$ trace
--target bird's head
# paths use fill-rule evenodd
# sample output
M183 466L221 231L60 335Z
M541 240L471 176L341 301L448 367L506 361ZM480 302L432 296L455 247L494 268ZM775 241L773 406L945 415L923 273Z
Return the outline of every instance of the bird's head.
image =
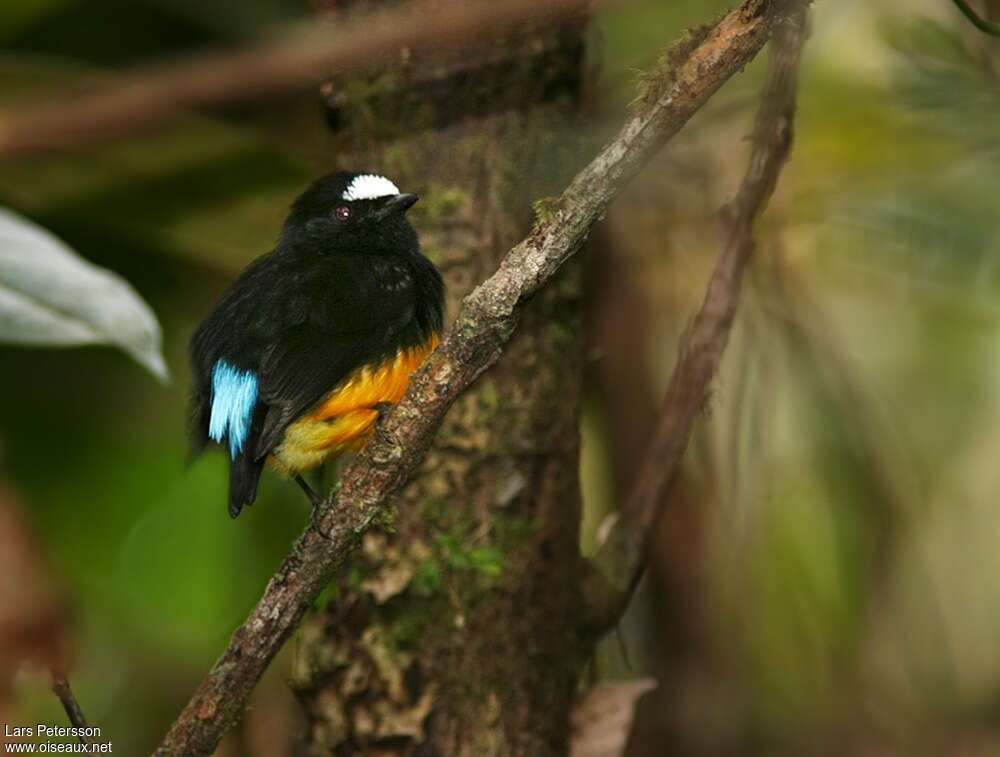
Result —
M286 249L312 250L324 253L348 252L379 255L416 252L418 248L417 236L404 214L418 199L416 194L402 194L394 183L385 177L370 173L336 172L319 179L294 202L281 234L280 246Z

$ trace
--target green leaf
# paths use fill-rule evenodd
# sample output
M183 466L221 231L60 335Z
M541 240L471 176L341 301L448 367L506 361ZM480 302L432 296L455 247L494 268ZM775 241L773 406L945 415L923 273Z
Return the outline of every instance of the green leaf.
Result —
M436 561L432 560L427 560L418 565L414 580L414 584L418 591L434 594L442 590L443 584L443 580L440 569Z
M0 208L0 341L51 346L67 346L89 344L112 344L122 349L164 382L168 380L168 371L161 352L161 329L153 312L128 283L116 274L88 263L52 234L8 209Z
M499 576L502 572L503 562L503 555L501 551L495 547L483 547L470 550L468 553L468 558L473 569L483 575L493 577Z

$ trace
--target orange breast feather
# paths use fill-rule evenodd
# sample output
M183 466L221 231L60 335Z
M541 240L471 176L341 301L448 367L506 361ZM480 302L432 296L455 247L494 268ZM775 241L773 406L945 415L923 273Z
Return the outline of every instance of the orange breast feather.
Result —
M311 411L290 425L286 430L282 440L269 459L273 466L286 473L292 475L315 466L350 449L359 448L372 432L378 417L377 404L398 402L406 390L411 375L438 344L439 338L435 335L420 347L400 351L392 358L375 367L366 366L357 370L335 388Z

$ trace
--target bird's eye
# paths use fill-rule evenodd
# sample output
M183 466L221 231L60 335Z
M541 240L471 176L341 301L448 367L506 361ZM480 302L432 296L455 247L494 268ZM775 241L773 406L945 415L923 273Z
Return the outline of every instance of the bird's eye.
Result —
M341 205L336 208L334 212L335 216L338 220L344 221L348 219L351 215L351 211L349 207L345 205Z

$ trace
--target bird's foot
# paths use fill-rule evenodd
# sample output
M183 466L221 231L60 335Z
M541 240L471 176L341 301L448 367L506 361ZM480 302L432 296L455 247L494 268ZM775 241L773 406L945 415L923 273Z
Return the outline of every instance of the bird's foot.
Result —
M300 475L296 475L294 480L303 490L311 503L310 519L311 527L323 538L332 542L332 538L320 525L320 521L323 514L321 510L324 503L323 499Z
M378 417L376 421L376 426L381 426L383 423L388 413L393 407L395 403L384 402L374 404L373 409L378 412Z

